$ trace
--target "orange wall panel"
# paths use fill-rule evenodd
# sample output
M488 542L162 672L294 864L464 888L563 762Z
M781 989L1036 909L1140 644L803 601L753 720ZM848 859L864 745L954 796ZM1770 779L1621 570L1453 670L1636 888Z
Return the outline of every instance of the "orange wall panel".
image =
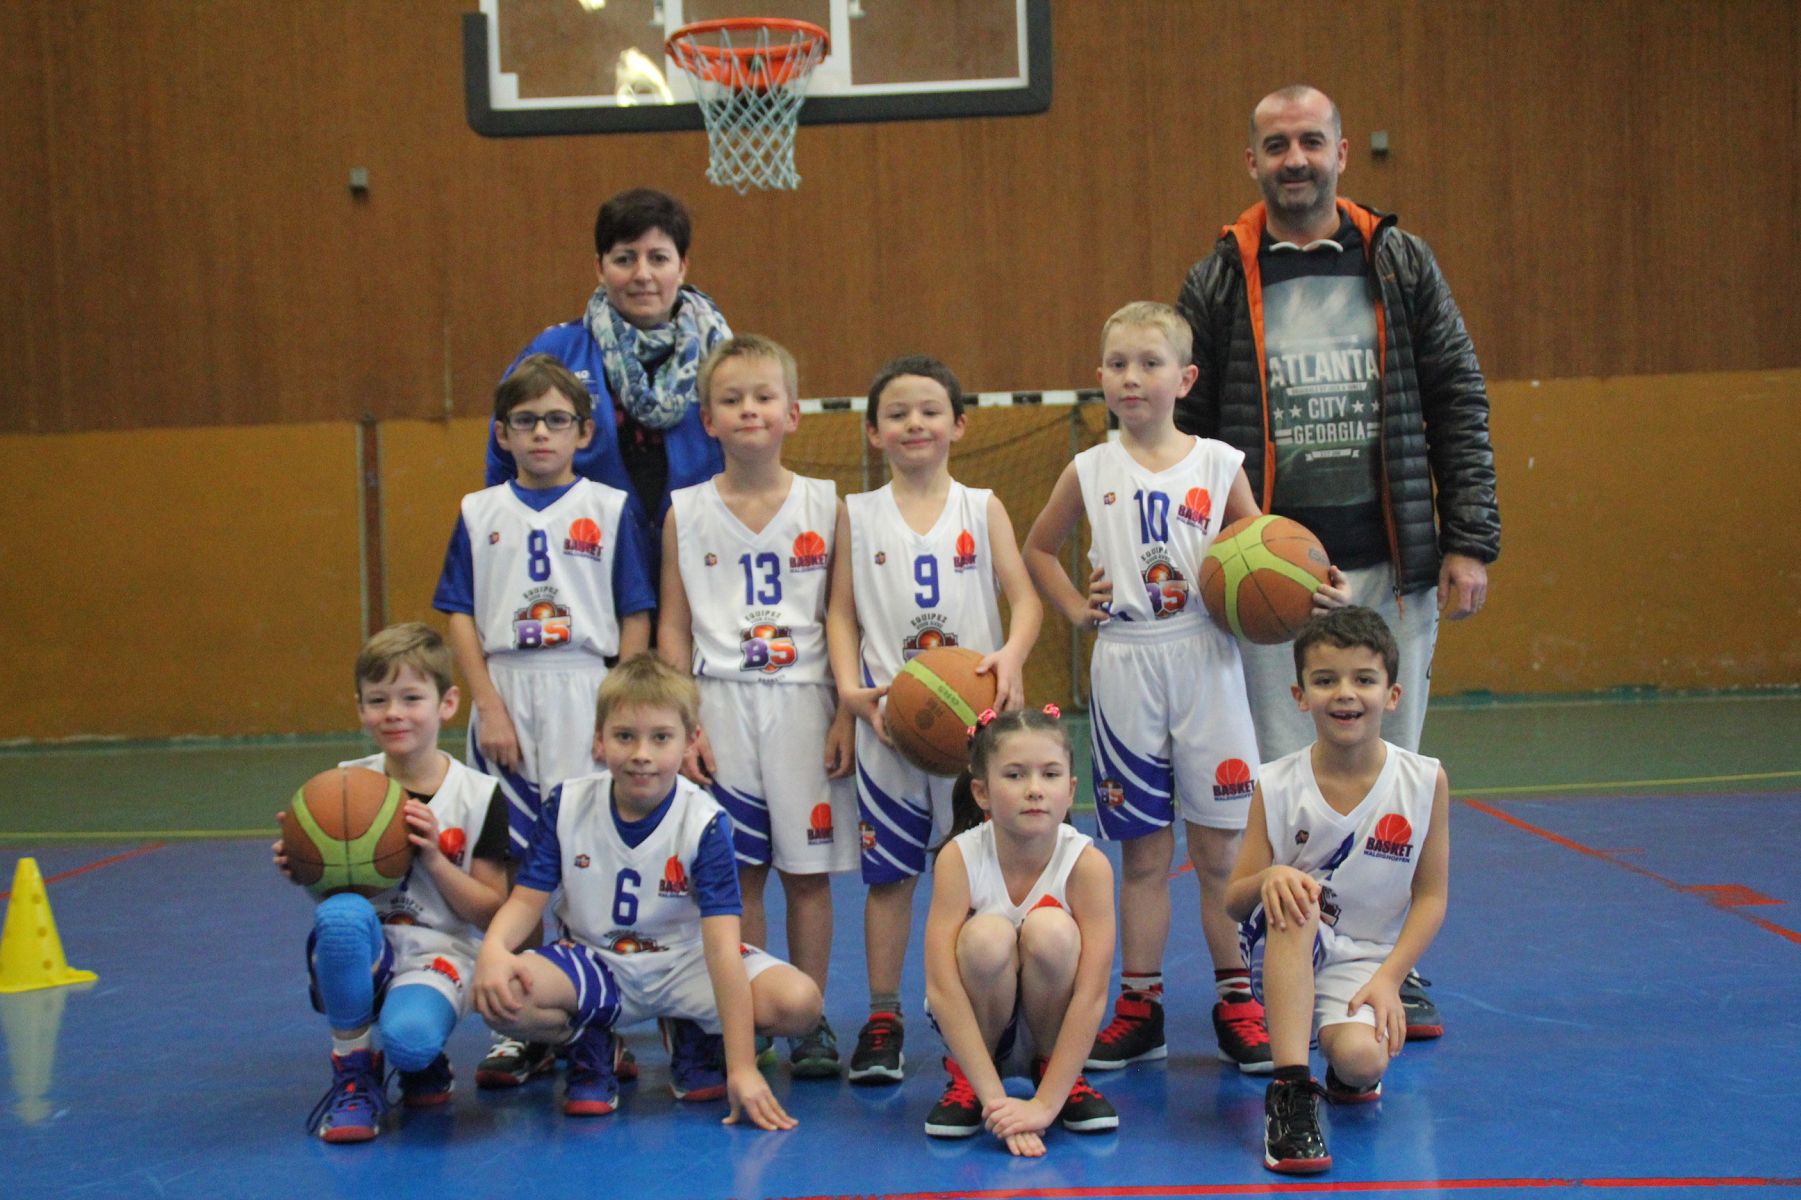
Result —
M0 739L283 733L355 727L351 677L363 619L356 428L347 423L0 437L0 529L5 530L0 605L9 625L5 670L0 670Z

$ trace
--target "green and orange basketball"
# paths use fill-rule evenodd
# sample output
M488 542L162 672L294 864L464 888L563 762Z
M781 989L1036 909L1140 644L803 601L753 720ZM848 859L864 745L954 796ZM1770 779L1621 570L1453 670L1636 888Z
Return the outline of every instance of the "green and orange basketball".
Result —
M997 690L994 676L974 673L983 656L968 648L947 646L926 650L909 660L893 681L886 697L885 726L892 743L907 760L928 773L945 776L959 775L968 765L968 731L983 710L994 706Z
M1319 540L1301 524L1286 517L1265 515L1241 519L1224 528L1208 550L1199 575L1202 600L1211 617L1225 631L1254 644L1276 644L1292 640L1310 616L1314 591L1328 579L1329 560Z
M318 774L301 786L279 819L289 871L294 880L321 897L348 891L371 897L394 886L404 878L414 856L404 816L405 793L398 782L378 772L361 767L338 767Z

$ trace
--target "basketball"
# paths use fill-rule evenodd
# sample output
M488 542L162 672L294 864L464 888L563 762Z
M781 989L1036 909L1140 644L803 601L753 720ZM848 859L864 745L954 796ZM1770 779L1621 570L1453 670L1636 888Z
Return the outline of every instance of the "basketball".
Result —
M1202 601L1214 621L1228 633L1257 644L1276 644L1292 640L1310 617L1313 593L1328 577L1329 560L1319 540L1300 523L1281 516L1265 515L1241 519L1224 528L1207 552L1200 574Z
M943 776L959 775L968 765L968 728L975 725L980 712L994 705L998 687L993 676L974 673L983 656L970 649L951 646L926 650L910 660L894 679L886 696L885 726L892 743L907 760L928 773Z
M294 795L279 822L291 877L320 897L348 891L371 897L399 883L412 863L413 851L403 813L405 794L399 783L371 769L341 766L321 773L308 780Z

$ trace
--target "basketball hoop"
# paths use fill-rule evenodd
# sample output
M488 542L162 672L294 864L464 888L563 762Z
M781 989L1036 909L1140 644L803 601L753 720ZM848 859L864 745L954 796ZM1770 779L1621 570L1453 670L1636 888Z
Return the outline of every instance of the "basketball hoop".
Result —
M793 160L798 115L810 76L830 48L826 30L805 21L773 18L737 18L690 23L674 31L666 41L666 54L691 78L709 138L709 181L745 193L750 187L795 189L800 181Z

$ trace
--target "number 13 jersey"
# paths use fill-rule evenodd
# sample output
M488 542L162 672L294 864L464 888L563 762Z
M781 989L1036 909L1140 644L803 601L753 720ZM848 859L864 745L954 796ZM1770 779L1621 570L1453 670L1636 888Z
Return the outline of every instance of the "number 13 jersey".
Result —
M676 521L677 561L691 616L694 674L707 678L748 682L826 684L832 681L826 649L824 620L837 508L836 485L831 481L794 475L787 500L761 531L752 532L728 509L713 480L679 490L671 495L671 514Z

